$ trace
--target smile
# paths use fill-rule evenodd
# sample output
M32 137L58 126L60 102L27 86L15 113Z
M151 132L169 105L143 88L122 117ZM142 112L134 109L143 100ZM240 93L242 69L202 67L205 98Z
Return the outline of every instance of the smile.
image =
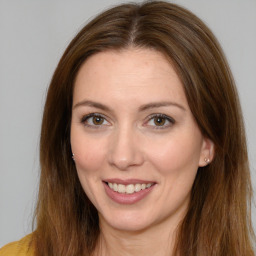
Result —
M148 196L155 187L156 183L151 181L135 180L132 179L128 180L112 179L110 180L105 180L103 183L105 190L106 193L109 198L115 202L119 204L133 204L138 202Z
M136 193L142 190L144 190L151 187L154 184L152 183L133 184L129 184L127 185L114 183L108 182L107 184L111 190L112 190L119 193L124 194L131 194Z

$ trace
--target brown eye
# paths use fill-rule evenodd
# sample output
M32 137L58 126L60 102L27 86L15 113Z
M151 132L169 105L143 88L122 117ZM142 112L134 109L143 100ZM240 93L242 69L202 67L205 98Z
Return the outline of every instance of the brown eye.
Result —
M82 118L81 121L85 126L93 128L99 128L105 126L109 126L110 124L106 119L105 117L100 115L100 114L93 113L88 115L87 115Z
M104 121L104 118L103 118L99 116L94 116L92 120L93 124L96 125L102 125Z
M175 120L171 117L164 114L160 114L160 113L158 114L152 114L149 118L146 124L151 127L157 129L166 129L170 127L175 124Z
M154 124L157 126L161 126L165 125L166 121L166 118L164 117L155 117L154 120Z

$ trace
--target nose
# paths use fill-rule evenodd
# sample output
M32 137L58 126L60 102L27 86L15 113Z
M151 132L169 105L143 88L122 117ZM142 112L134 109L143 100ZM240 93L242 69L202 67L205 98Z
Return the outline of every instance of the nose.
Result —
M143 164L144 160L144 158L142 150L141 151L142 147L139 137L133 129L127 127L127 128L120 129L114 132L110 142L110 146L108 160L110 165L115 166L117 169L122 170L126 170L130 167L135 166L139 166Z

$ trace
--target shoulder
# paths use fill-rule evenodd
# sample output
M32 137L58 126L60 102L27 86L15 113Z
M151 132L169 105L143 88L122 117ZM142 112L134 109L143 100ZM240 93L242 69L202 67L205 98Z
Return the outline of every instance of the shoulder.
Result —
M32 241L32 234L29 234L20 240L15 242L12 242L8 244L1 248L0 249L0 256L34 256L33 251L31 243Z

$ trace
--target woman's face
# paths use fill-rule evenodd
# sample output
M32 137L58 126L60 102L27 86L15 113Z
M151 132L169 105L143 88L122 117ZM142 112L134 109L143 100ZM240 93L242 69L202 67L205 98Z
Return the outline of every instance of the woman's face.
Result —
M71 145L77 171L82 186L87 196L98 210L100 221L114 228L122 230L140 230L165 221L172 223L178 223L185 214L189 201L191 189L199 166L205 166L204 159L209 157L211 142L203 137L193 117L188 105L181 82L172 66L162 54L154 50L132 48L127 50L117 51L108 51L96 54L89 58L81 67L76 78L74 90L71 129Z

